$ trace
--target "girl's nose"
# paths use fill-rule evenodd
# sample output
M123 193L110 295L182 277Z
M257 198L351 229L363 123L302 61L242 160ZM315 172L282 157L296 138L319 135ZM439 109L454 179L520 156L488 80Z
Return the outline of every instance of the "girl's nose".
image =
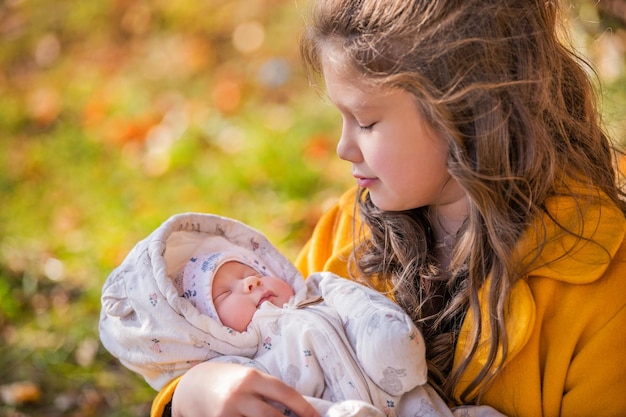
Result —
M243 279L243 289L245 293L254 291L255 288L261 285L261 278L257 276L253 275L252 275Z
M358 147L355 141L354 134L349 128L344 121L342 129L341 136L337 145L336 152L340 159L350 162L354 163L359 162L360 156L360 152Z

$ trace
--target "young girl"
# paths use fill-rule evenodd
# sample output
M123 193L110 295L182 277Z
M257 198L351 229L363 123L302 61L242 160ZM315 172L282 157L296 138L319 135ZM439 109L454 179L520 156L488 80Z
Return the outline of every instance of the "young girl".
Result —
M320 222L297 262L303 275L322 269L364 280L380 290L388 290L423 332L426 342L430 382L450 404L486 404L509 416L626 416L626 331L626 205L617 183L610 143L600 124L591 82L581 60L563 43L556 0L318 0L302 43L303 56L312 73L322 75L329 98L344 117L338 155L350 163L360 189L345 196ZM199 364L160 392L152 414L158 415L171 398L174 416L277 415L263 404L267 400L282 401L299 417L315 415L296 393L277 381L241 367ZM358 214L353 216L352 201L358 202Z

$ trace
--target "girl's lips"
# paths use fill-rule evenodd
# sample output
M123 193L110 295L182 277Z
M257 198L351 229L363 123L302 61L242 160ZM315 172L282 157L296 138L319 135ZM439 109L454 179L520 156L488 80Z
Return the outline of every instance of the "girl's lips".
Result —
M357 181L358 186L362 188L367 188L371 186L376 180L377 182L377 178L370 178L355 176L355 178Z

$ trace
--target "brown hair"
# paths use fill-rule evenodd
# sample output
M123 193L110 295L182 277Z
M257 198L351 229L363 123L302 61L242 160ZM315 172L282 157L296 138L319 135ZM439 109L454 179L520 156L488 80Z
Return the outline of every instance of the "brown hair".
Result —
M556 195L577 195L568 185L572 180L588 190L599 189L626 213L626 206L616 182L611 145L601 126L592 85L583 60L568 47L560 30L557 0L318 0L301 43L302 57L312 76L322 74L321 59L330 44L342 50L356 75L376 86L401 88L414 94L424 116L449 144L448 172L465 189L470 201L470 213L456 238L448 275L443 281L433 253L433 239L426 207L400 212L382 212L371 203L365 190L359 194L360 212L370 233L355 249L358 268L365 276L385 277L394 286L396 299L425 334L430 383L451 403L460 376L476 353L482 319L487 321L492 338L487 363L461 396L460 401L478 401L480 392L501 367L508 344L503 315L510 286L523 277L531 259L515 260L510 256L521 234L534 220L546 215L545 200ZM470 307L474 314L472 351L452 369L454 350L462 321ZM489 278L487 318L480 318L478 290Z

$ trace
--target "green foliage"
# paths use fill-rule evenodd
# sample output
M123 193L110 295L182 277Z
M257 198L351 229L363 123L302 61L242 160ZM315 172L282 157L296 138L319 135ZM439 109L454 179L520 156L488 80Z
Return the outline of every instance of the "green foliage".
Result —
M136 243L170 215L185 211L204 211L237 218L258 228L292 258L308 236L326 201L337 197L350 183L349 169L333 157L336 116L329 107L324 107L303 76L297 53L297 30L301 26L299 12L290 1L116 2L78 2L10 1L0 5L2 47L0 55L0 199L0 415L146 416L154 393L143 380L121 366L99 343L97 328L100 306L100 291L106 277ZM16 387L12 383L29 383L30 389Z
M316 96L302 73L297 46L303 2L274 0L92 1L9 0L0 4L0 254L0 416L146 416L154 393L141 379L123 367L99 344L97 329L100 306L100 291L106 277L136 243L172 214L187 211L211 212L239 219L262 231L293 260L324 208L351 184L349 167L333 155L340 122L337 113ZM624 61L619 57L621 72L613 73L605 89L607 111L618 137L624 137ZM590 56L601 62L603 30L586 18L576 25ZM30 383L30 392L9 384ZM622 30L614 36L624 39Z

